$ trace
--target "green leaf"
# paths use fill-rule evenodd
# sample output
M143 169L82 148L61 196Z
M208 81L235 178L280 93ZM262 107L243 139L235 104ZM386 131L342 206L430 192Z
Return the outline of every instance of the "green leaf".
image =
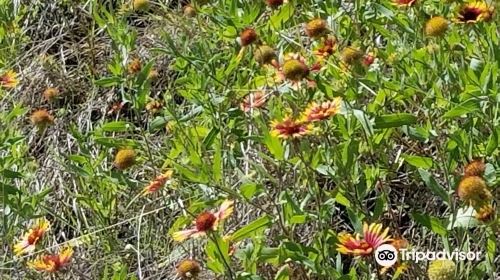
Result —
M477 219L475 217L475 211L472 206L467 208L459 208L455 217L452 213L449 218L448 230L450 230L454 228L471 228L476 227L479 223Z
M109 122L102 125L101 128L102 131L111 132L123 132L128 131L134 128L134 125L128 122L124 121L112 121L114 122Z
M449 204L450 200L449 195L445 189L439 185L436 181L428 171L422 169L418 169L418 171L421 177L425 184L434 194L438 196L445 202Z
M233 242L237 242L250 237L256 234L257 232L266 228L271 224L272 220L269 216L265 215L255 220L243 227L238 230L233 234L232 233L231 239Z
M426 227L435 233L444 236L448 233L446 229L438 218L429 216L429 215L424 214L420 214L415 212L411 214L411 215L413 219L414 220L421 225Z
M123 80L119 77L107 77L98 80L94 82L97 86L106 87L110 87L119 85L122 81Z
M192 182L205 184L209 182L208 178L204 172L201 172L201 170L193 171L181 165L174 162L171 164L173 164L176 170L188 180Z
M470 99L454 107L447 112L442 116L445 118L453 118L461 116L469 113L474 112L480 109L479 102L474 99Z
M417 117L414 115L406 113L400 113L396 114L391 114L379 116L378 115L375 119L375 123L374 128L378 129L382 128L386 128L399 127L404 125L408 125L415 124L417 121Z
M292 17L294 13L294 5L293 3L289 3L289 4L282 6L282 8L276 13L271 16L269 22L271 26L274 30L280 30L282 29L282 25L292 18Z
M426 169L430 169L433 165L433 161L432 158L426 157L417 156L413 155L403 154L402 157L407 163L418 168Z

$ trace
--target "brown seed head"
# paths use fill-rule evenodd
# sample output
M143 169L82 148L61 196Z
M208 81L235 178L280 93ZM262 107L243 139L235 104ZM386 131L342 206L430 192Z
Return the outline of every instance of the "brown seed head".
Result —
M350 65L355 63L357 61L363 56L363 54L359 49L352 47L348 47L344 49L341 54L341 60L345 63Z
M246 46L251 44L257 40L258 36L255 30L251 28L245 28L240 34L240 45L242 46Z
M43 96L46 101L53 101L59 97L59 91L57 88L51 87L49 87L44 91Z
M308 36L312 38L317 38L322 36L326 34L328 30L326 21L322 19L313 19L306 24L305 31Z
M33 124L38 127L44 127L54 122L54 118L48 111L44 109L40 109L32 113L30 119Z
M128 64L127 69L128 67L128 73L132 75L136 74L141 71L142 67L142 65L140 59L136 58L135 58Z
M183 279L191 279L196 278L199 273L201 272L201 268L198 262L195 261L190 259L186 259L182 261L177 265L177 274Z
M464 176L483 176L486 168L486 166L482 160L476 159L478 160L475 160L466 165L464 169Z
M145 10L149 8L149 0L133 0L133 9L136 11L140 11Z
M294 81L299 81L306 77L309 73L309 70L307 66L302 62L296 59L292 59L287 61L286 61L283 66L283 73L287 79Z
M448 22L445 18L440 16L436 16L428 20L425 26L425 33L427 36L431 36L436 37L443 35L446 31L448 27Z
M263 45L254 50L254 59L260 64L271 64L272 62L276 57L276 55L274 49L266 45Z
M136 154L134 150L130 149L121 149L123 150L119 150L115 157L114 163L115 167L119 169L119 170L123 170L127 169L135 164L136 156Z
M470 176L468 177L464 177L460 182L457 189L457 193L460 199L465 202L472 205L483 205L485 202L489 202L492 198L492 194L488 189L485 182L481 177L477 176Z
M198 231L205 232L213 229L214 226L217 219L214 214L208 211L205 211L198 215L195 222L196 228Z
M284 0L266 0L266 4L271 7L273 8L277 8L278 7L284 3Z
M183 8L183 12L186 17L194 17L196 16L196 12L195 8L191 5L187 4L189 5L187 5Z

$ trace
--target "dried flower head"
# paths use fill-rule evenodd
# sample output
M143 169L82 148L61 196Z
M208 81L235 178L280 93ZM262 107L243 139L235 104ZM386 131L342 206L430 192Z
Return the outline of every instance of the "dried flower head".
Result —
M151 194L156 192L165 185L167 181L171 179L173 174L173 170L169 170L165 172L165 173L158 176L145 187L144 188L142 192L142 195L146 195Z
M456 279L455 276L456 265L453 261L446 259L442 260L435 260L430 262L427 272L429 279L430 280L452 280Z
M323 41L322 45L313 52L317 57L319 61L321 61L327 58L333 54L334 53L336 40L334 37L328 37Z
M286 61L283 65L283 73L286 79L297 82L305 78L309 73L309 69L307 65L305 63L298 59L293 59Z
M28 262L28 266L33 269L40 271L51 272L56 272L60 270L68 264L73 254L73 248L68 247L64 249L57 255L44 255L39 257L33 261Z
M375 54L372 52L368 52L370 53L365 54L362 61L363 65L367 67L371 65L375 60Z
M245 112L249 112L252 109L259 108L263 106L266 102L267 101L267 97L264 91L256 91L256 92L248 94L240 105L241 110Z
M245 46L247 46L253 43L257 40L258 36L256 32L253 28L245 28L240 34L240 38L239 36L240 41L240 45L244 47Z
M313 133L314 129L312 124L300 121L294 120L287 116L284 120L280 121L275 120L271 122L271 135L280 138L284 139L295 138L299 138Z
M43 94L43 96L46 101L53 101L58 98L60 93L58 89L59 88L49 87L47 88L46 88Z
M196 10L192 5L188 4L189 5L184 6L183 10L183 14L187 17L195 17L196 15Z
M266 45L261 45L263 46L260 46L254 50L254 58L258 63L262 65L267 64L271 64L276 58L276 54L273 48L270 47Z
M149 8L149 0L133 0L133 9L136 11L141 11L145 10Z
M155 69L151 69L148 74L148 79L150 80L154 80L158 78L159 74L159 72Z
M489 21L493 17L494 11L494 6L489 6L486 2L482 1L475 1L466 4L462 6L459 10L457 17L457 21L463 23L474 23L482 21Z
M155 114L159 112L163 107L162 102L161 102L158 100L152 100L146 104L146 110L152 114Z
M271 7L274 8L276 8L283 4L284 4L284 0L265 0L266 4Z
M495 216L496 212L495 208L490 204L486 204L482 206L476 211L476 216L475 214L476 219L485 223L493 220Z
M361 238L359 234L354 235L354 236L348 233L343 233L339 234L338 238L337 251L342 254L350 254L356 256L370 255L374 251L381 245L392 240L388 234L389 228L382 230L382 224L373 223L369 225L366 223L364 223L363 228L363 238Z
M30 253L34 251L37 243L40 241L44 234L48 231L50 227L50 223L44 218L39 220L30 228L28 232L23 235L19 242L14 245L14 253L18 256L23 254Z
M5 72L0 76L0 87L7 88L15 88L19 82L17 78L17 73L12 70L9 70Z
M438 37L444 34L448 28L448 21L443 17L439 16L435 16L428 20L425 25L425 34L428 36Z
M471 176L467 177L464 177L460 182L457 189L457 193L460 199L465 202L472 205L481 205L488 202L492 199L492 195L487 186L485 182L481 177L477 176Z
M142 68L142 66L141 62L139 58L135 58L130 62L129 63L127 67L128 71L128 73L132 75L136 74L140 72Z
M354 47L348 47L344 49L341 54L341 58L342 62L346 64L351 65L355 63L361 58L363 57L363 52L362 52L358 49Z
M119 150L115 157L114 162L114 166L120 170L124 170L127 169L135 164L136 156L136 154L134 150L130 149L121 149L123 150Z
M41 109L32 113L30 117L31 122L36 126L40 128L43 128L53 123L54 121L54 117L45 109Z
M173 233L172 237L175 241L182 242L191 237L195 238L206 235L206 233L213 230L217 230L219 223L224 220L228 218L232 213L234 209L234 202L229 200L225 200L221 205L217 212L205 211L199 214L195 220L192 228L180 231Z
M468 164L464 167L464 176L483 176L485 172L486 166L482 160L478 159L476 160L474 160Z
M337 97L331 101L327 101L320 104L314 102L310 104L307 108L302 114L301 120L305 122L309 122L320 121L328 118L335 115L340 111L341 105L341 98Z
M183 260L178 264L176 269L178 276L182 278L183 279L191 279L196 278L199 273L201 272L201 268L200 264L196 261L191 259L186 259L184 260Z
M308 22L305 27L305 31L307 35L308 36L312 38L316 38L324 36L328 31L327 24L326 20L318 18L319 19L314 19Z

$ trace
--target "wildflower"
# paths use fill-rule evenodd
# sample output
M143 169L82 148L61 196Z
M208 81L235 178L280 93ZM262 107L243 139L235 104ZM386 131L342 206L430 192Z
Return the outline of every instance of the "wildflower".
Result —
M301 61L297 59L293 59L285 62L283 66L283 73L286 78L295 82L299 81L306 77L309 73L309 70L306 64Z
M312 38L317 38L322 36L325 35L328 30L326 21L318 18L319 19L314 19L308 22L305 27L305 31L307 35L308 36Z
M271 64L276 59L276 55L274 49L266 45L263 45L259 47L254 51L254 58L258 63L262 65L267 64Z
M271 124L272 129L271 131L271 135L284 139L293 138L299 138L306 135L313 133L313 128L312 124L294 120L289 117L287 117L282 121L273 120Z
M240 34L239 40L242 47L247 46L251 44L257 40L258 36L256 32L253 28L245 28Z
M437 259L439 260L434 260L430 262L427 272L428 276L430 280L452 280L456 279L455 276L456 265L455 264L452 260L444 259Z
M48 231L50 226L49 222L45 219L39 219L36 223L23 237L18 243L14 245L14 253L18 256L26 253L30 253L34 251L37 243L40 241L44 234Z
M255 93L251 93L246 96L243 101L240 105L241 110L245 112L249 112L251 109L263 107L262 106L266 103L267 97L264 91L256 91Z
M341 99L342 98L338 97L331 101L328 101L318 104L314 102L309 105L302 115L302 120L307 122L311 122L323 120L328 118L336 114L340 111L341 103Z
M121 149L123 150L119 150L115 157L114 163L115 167L119 169L120 170L124 170L134 165L135 164L136 154L134 150L130 149Z
M192 17L196 16L196 12L195 8L191 5L187 4L189 5L186 5L183 9L183 14L187 17Z
M278 7L284 3L284 0L266 0L266 4L271 7L273 8L277 8Z
M481 177L475 176L470 176L468 177L464 177L460 182L457 189L457 193L460 199L465 202L472 205L480 205L492 199L492 194L488 189L485 182Z
M234 209L233 205L234 203L233 201L225 200L221 205L218 211L216 212L205 211L198 215L194 222L194 227L183 231L175 232L172 237L176 241L181 242L191 237L195 238L206 235L208 231L217 230L218 224L225 219L231 215Z
M478 209L475 216L477 220L484 222L486 222L490 221L494 218L495 214L495 209L492 205L488 204L485 204Z
M393 0L393 3L398 6L403 7L410 7L415 4L416 0Z
M58 89L53 87L49 87L44 91L43 96L46 101L53 101L59 97L59 93L60 93Z
M440 16L435 16L437 17L433 17L426 22L425 27L425 33L427 36L431 36L436 37L443 35L446 31L448 27L448 22L445 18Z
M494 6L489 7L487 3L482 1L474 1L476 2L471 2L462 6L459 11L457 17L457 21L463 23L474 23L482 21L488 21L492 18L494 11Z
M73 250L71 247L67 247L60 252L56 255L44 255L34 260L35 261L28 262L29 267L39 271L54 272L58 271L68 264L73 254Z
M327 58L331 55L333 54L336 40L334 37L330 37L325 39L321 47L317 49L313 52L316 57L321 61Z
M178 264L176 269L178 276L182 278L183 279L191 279L196 278L199 273L201 272L201 268L199 263L197 261L190 259L186 259L184 260L183 260Z
M165 172L165 173L158 176L152 181L143 189L142 194L143 195L151 194L156 192L165 185L166 182L172 178L173 173L172 169Z
M136 11L146 10L149 6L149 0L133 0L133 9Z
M361 57L362 59L363 54L360 50L354 47L348 47L344 49L341 54L341 61L348 65L351 65L358 61Z
M386 228L382 233L382 225L380 224L373 223L369 225L365 223L363 226L363 237L362 239L358 233L354 236L348 233L341 233L339 236L339 242L337 245L337 251L343 254L351 254L355 256L369 255L378 247L386 242L391 241L391 239L388 235L389 228Z
M18 84L17 73L12 70L9 70L5 72L0 76L0 87L7 88L15 88L17 85Z
M483 176L486 168L486 166L482 160L476 159L478 160L475 160L466 165L464 169L464 176Z
M48 125L53 123L54 122L54 118L48 111L44 109L40 109L32 113L30 117L31 122L36 126L40 128L44 128Z
M136 58L134 58L128 65L127 67L128 71L129 74L132 75L136 74L141 71L142 67L140 59Z
M363 60L362 61L363 65L367 67L371 65L375 60L375 54L371 52L368 53L363 56Z
M154 114L155 114L163 108L161 107L163 107L161 102L157 100L152 100L146 104L146 110L151 113Z
M409 244L407 240L403 238L394 238L391 243L391 245L395 247L399 252L400 249L404 249L407 248Z

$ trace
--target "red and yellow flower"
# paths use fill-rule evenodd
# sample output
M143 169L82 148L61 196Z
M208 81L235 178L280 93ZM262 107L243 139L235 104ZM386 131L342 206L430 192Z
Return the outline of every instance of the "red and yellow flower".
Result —
M341 98L337 97L330 101L322 102L324 103L319 104L315 102L311 103L302 114L301 120L305 122L309 122L320 121L328 118L335 115L340 111L341 105Z
M214 212L209 211L205 211L198 215L194 222L194 226L192 228L176 232L172 236L175 241L181 242L186 240L190 238L197 238L203 236L205 236L208 232L217 230L218 226L220 222L226 219L233 213L234 209L234 201L226 200L221 205L218 211Z
M152 181L143 189L142 194L143 196L157 192L157 191L165 185L167 181L171 179L173 174L173 170L169 170L165 172L165 173L158 176Z
M398 6L403 7L409 7L413 6L416 2L416 0L393 0L393 3Z
M313 133L314 129L312 124L302 121L293 119L289 117L287 117L281 121L275 120L271 122L271 135L280 138L284 139L295 138L299 138Z
M248 112L252 109L259 108L263 106L266 102L267 100L267 96L265 92L263 91L256 91L256 92L248 94L240 105L240 109L245 112Z
M380 246L385 243L392 240L388 234L389 227L382 231L382 224L373 223L369 225L366 222L363 226L363 238L358 234L353 235L349 233L341 233L338 238L339 242L337 245L337 251L342 254L348 254L356 256L363 256L371 254L374 251Z
M489 6L486 2L480 1L476 1L465 4L459 9L456 21L462 23L474 23L482 21L489 21L493 17L494 11L494 6Z
M0 76L0 87L7 88L15 88L19 82L17 78L17 73L12 70L8 70Z
M71 247L67 247L55 255L44 255L39 257L33 261L28 262L29 267L38 271L53 272L58 271L68 264L73 254L73 250Z
M317 49L313 51L313 53L317 58L318 62L321 62L326 59L334 53L335 49L336 40L335 38L330 36L331 37L326 38L322 43Z
M30 253L34 251L37 243L40 241L44 234L48 231L50 227L50 223L44 218L37 221L33 227L24 235L18 243L14 245L14 253L18 256L26 253Z

